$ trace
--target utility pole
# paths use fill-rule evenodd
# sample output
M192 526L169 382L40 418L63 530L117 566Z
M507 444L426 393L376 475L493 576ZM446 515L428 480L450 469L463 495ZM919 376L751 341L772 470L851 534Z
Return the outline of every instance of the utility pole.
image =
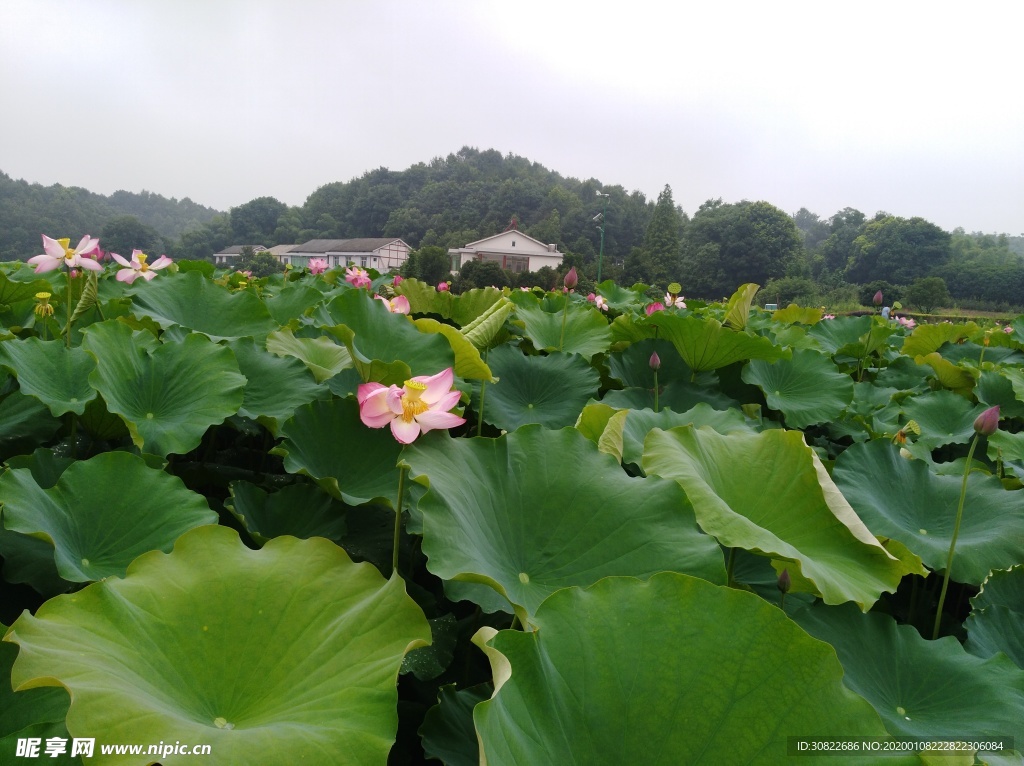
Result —
M596 192L597 196L604 198L604 207L603 211L600 215L601 224L600 229L601 233L599 258L597 274L597 282L601 283L601 278L603 257L604 239L606 216L609 193Z

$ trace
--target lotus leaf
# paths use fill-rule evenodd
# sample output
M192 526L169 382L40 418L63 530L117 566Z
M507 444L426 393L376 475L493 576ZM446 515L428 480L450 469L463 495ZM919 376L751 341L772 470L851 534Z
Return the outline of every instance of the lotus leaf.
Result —
M24 613L4 637L22 647L11 677L16 689L59 684L69 689L73 701L66 720L69 733L108 742L193 742L209 744L218 762L289 766L300 761L319 764L384 763L397 729L396 678L404 653L429 639L429 629L420 609L407 597L400 579L384 580L370 564L353 564L342 549L323 539L276 538L257 552L245 548L234 531L213 525L182 535L171 554L152 552L133 561L124 580L111 578L45 603L34 616ZM98 764L149 764L149 757L101 756L98 749L92 761ZM194 763L195 757L171 755L162 759L164 766Z

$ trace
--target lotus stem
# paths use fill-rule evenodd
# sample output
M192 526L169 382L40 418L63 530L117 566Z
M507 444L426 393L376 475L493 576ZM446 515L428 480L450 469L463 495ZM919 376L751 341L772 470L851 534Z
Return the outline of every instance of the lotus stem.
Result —
M67 315L65 336L66 334L66 348L71 349L71 334L72 298L72 280L70 267L66 267L67 287L67 303L66 307Z
M393 543L392 568L392 574L398 571L401 527L402 512L407 466L401 466L400 471L397 498L395 510L395 521Z
M658 374L658 370L653 370L654 386L654 411L656 414L659 410L659 389Z
M563 308L563 313L559 346L558 350L561 352L563 350L565 330L566 330L567 314L569 303L569 295L568 291L565 295L565 302Z
M973 456L980 435L976 433L971 443L967 457L963 478L953 533L949 550L933 628L933 640L938 638L943 607L947 592L954 555L962 518L965 501L968 478L971 471Z
M477 414L477 435L479 438L482 434L484 404L486 385L487 381L482 379L480 396L479 411ZM487 350L484 351L484 363L487 364Z

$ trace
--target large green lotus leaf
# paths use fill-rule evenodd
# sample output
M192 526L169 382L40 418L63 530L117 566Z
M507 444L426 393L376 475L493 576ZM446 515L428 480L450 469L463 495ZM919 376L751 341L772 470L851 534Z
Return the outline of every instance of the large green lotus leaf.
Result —
M312 372L317 383L330 379L344 370L353 366L352 358L347 348L339 345L329 338L325 337L314 338L296 337L288 328L269 334L266 343L267 351L278 356L298 358Z
M34 396L47 405L53 415L58 417L70 411L78 415L82 414L88 401L96 397L96 391L89 385L88 376L95 368L95 361L80 346L68 349L61 340L44 341L31 337L23 340L16 340L0 343L0 364L9 369L18 378L20 390L24 393Z
M411 467L411 476L427 478L431 490L418 503L423 516L423 551L428 555L428 569L441 578L487 583L508 598L524 622L553 591L574 585L588 585L607 575L627 575L645 577L660 571L678 571L724 582L723 554L713 539L700 533L682 491L671 481L626 476L614 459L572 428L552 432L532 424L495 440L439 438L407 447L403 458Z
M454 353L454 372L456 376L465 379L476 379L494 382L491 370L481 357L480 352L474 344L458 329L450 325L441 323L431 318L421 318L414 320L414 324L419 331L426 334L435 333L443 335L448 341Z
M254 419L260 418L283 419L291 416L295 409L327 394L326 389L318 384L308 368L295 357L280 357L262 349L253 338L241 338L227 344L234 354L241 372L247 379L239 414Z
M742 331L747 325L751 304L760 286L752 283L747 283L740 286L727 301L723 325Z
M974 392L980 402L988 406L1000 405L1001 417L1007 417L1024 418L1024 397L1018 399L1010 379L994 370L986 370L981 372L977 385Z
M907 418L916 421L922 430L917 441L932 449L951 443L968 443L974 434L973 424L976 419L986 408L982 405L973 405L965 398L949 391L934 391L905 401L902 408Z
M894 592L907 568L884 550L837 489L814 452L804 442L801 432L776 430L755 434L733 433L725 436L707 427L696 429L689 426L666 431L652 430L645 443L643 468L647 473L678 480L693 505L700 526L727 547L738 547L792 563L795 571L814 584L826 603L856 602L866 611L884 592Z
M347 347L364 381L378 381L386 385L394 384L401 385L405 379L404 369L406 365L413 376L432 375L454 365L455 355L447 339L441 335L420 332L407 316L390 312L384 302L372 299L365 290L349 290L334 299L322 309L338 326L326 328ZM403 371L396 374L390 371L381 376L374 371L382 368L373 366L375 361L387 366L400 361Z
M692 408L682 413L664 409L656 413L652 410L628 410L623 429L623 447L622 456L623 462L640 466L643 458L644 443L648 433L655 428L665 430L680 426L691 425L695 427L707 426L722 434L737 432L750 433L756 431L745 418L741 410L733 408L725 411L717 410L704 403L699 403Z
M440 760L447 766L478 766L480 762L479 749L476 732L473 722L473 710L477 704L490 698L494 687L488 682L457 691L452 683L439 689L438 703L425 714L423 723L419 730L425 754L430 758Z
M725 328L717 320L710 318L704 319L665 312L658 312L642 321L660 328L660 336L671 342L687 365L695 372L718 369L738 361L753 359L777 359L786 356L787 352L776 346L767 338Z
M264 301L266 308L273 319L278 325L284 325L293 319L301 317L310 309L325 300L324 294L320 291L307 285L293 284L285 287Z
M0 643L0 747L10 744L11 750L1 750L8 759L14 751L15 742L9 740L9 736L33 724L48 723L58 723L63 724L70 701L67 692L61 688L35 688L17 692L13 690L10 681L11 670L18 652L15 646L5 643ZM0 623L0 631L6 632L8 628Z
M61 426L61 421L53 416L48 407L34 397L15 390L8 394L0 403L0 445L3 449L3 454L8 455L6 448L23 440L33 443L27 448L30 450L53 435Z
M1018 400L1024 402L1024 369L1014 368L1004 368L1001 372L1010 382Z
M977 367L981 360L998 364L1018 365L1024 362L1024 354L1011 347L999 345L992 341L1001 341L1006 342L1006 338L1001 338L1002 333L996 333L989 337L990 345L985 346L970 342L946 343L937 352L945 359L955 365L965 362L969 365Z
M491 766L551 764L587 766L642 763L648 766L788 763L788 737L887 736L882 721L868 703L842 686L843 670L831 648L809 636L775 607L752 594L718 586L693 577L665 571L644 582L625 577L605 578L587 589L571 588L554 593L537 611L535 632L481 630L473 640L489 655L497 691L491 700L476 705L474 719L482 747L481 761ZM878 761L844 757L842 763L874 763Z
M597 285L597 294L605 298L610 308L620 311L639 308L647 300L642 292L621 286L610 279L606 279Z
M508 432L528 423L537 423L549 428L560 428L573 425L587 401L598 392L600 376L584 359L575 354L553 352L546 356L528 356L510 345L502 345L488 354L488 365L500 382L486 385L484 392L483 420ZM479 411L480 390L477 385L474 395L474 408Z
M964 624L969 636L964 647L973 654L986 658L1000 651L1006 654L1020 667L1024 668L1024 565L1018 565L1005 570L998 570L991 573L982 584L981 589L971 600L972 610Z
M653 338L643 340L632 344L622 352L613 353L609 356L608 363L611 376L621 382L624 388L635 387L653 390L654 382L654 373L650 365L651 355L656 352L660 361L658 376L659 385L663 387L674 381L690 381L693 373L679 355L674 346L666 340Z
M969 396L976 383L974 375L968 370L949 361L941 356L936 351L930 354L916 357L915 360L920 364L926 364L931 367L934 372L934 376L941 386L963 396Z
M466 338L478 349L490 349L503 342L503 336L509 335L505 328L505 322L515 310L515 306L512 302L503 299L492 304L485 311L463 327L461 331Z
M115 320L92 325L86 333L84 348L96 359L97 367L89 378L90 383L101 393L109 411L118 414L125 422L136 446L146 452L163 456L173 453L184 454L197 447L209 426L218 424L237 412L242 403L246 379L240 372L234 356L229 349L215 344L201 334L191 334L182 342L160 343L147 332L137 332Z
M384 580L370 564L353 564L343 550L325 539L276 538L256 552L244 547L233 530L213 525L182 535L171 554L152 552L134 561L125 579L112 578L45 603L34 616L24 613L4 637L22 647L11 677L16 689L60 684L69 690L73 700L66 722L72 736L91 736L102 742L188 742L209 744L218 762L262 765L384 763L396 734L397 672L406 651L429 640L429 628L420 609L408 598L401 579ZM102 757L98 749L90 764L151 764L151 757ZM194 757L171 755L160 760L166 766L194 763Z
M967 653L954 636L932 641L925 640L911 625L899 625L890 617L879 613L861 614L849 607L825 607L819 604L810 608L793 611L791 615L809 634L834 646L845 673L843 684L872 703L892 735L930 740L981 740L998 736L1014 738L1018 746L1024 736L1024 673L1004 656L982 659Z
M58 571L64 579L76 582L97 580L113 575L122 576L129 563L142 553L153 550L169 550L177 537L193 527L216 523L217 515L209 509L204 497L185 488L181 480L164 472L150 468L141 458L126 452L108 452L73 464L65 470L52 488L44 489L37 484L30 469L12 469L0 477L0 496L4 497L3 524L7 529L24 534L44 535L52 541Z
M814 325L823 320L823 312L821 308L802 307L796 304L791 303L786 308L777 310L772 313L771 318L773 322L790 324L797 323L808 325Z
M898 540L919 556L933 570L945 569L963 477L934 475L923 461L904 459L886 439L851 446L838 457L833 473L834 480L852 506L877 535ZM1024 560L1024 494L1005 490L997 478L973 473L969 476L966 500L951 576L957 582L980 584L992 569L1006 568Z
M739 406L738 402L716 388L700 383L694 383L684 380L676 380L664 386L659 378L660 396L659 394L659 408L668 408L678 412L684 412L703 402L716 409L725 410ZM637 388L627 388L619 390L613 390L606 393L602 400L607 405L621 409L653 409L654 405L653 389Z
M902 353L912 358L926 355L939 350L945 343L958 341L975 335L979 328L974 322L968 322L964 324L943 323L936 324L922 324L917 326L909 337L905 339L902 349Z
M451 317L453 304L455 297L449 291L440 292L432 285L420 281L414 278L406 278L395 287L394 292L398 295L403 295L409 300L411 313L416 314L423 314L432 313L447 318Z
M556 312L545 311L541 305L518 305L515 316L524 323L526 335L538 350L559 351L578 354L589 360L597 354L607 351L611 345L612 339L607 320L596 309L570 302L566 318L564 339L562 343L562 327L563 313L560 307Z
M371 429L361 423L357 403L354 399L316 401L298 408L293 416L281 426L279 435L283 437L283 443L273 451L284 456L285 471L308 475L334 497L351 505L359 505L381 497L392 504L396 497L399 475L397 464L402 445L392 435L390 428Z
M244 526L249 535L261 545L273 538L283 535L290 535L303 539L314 537L324 537L341 545L345 531L347 506L311 484L296 484L287 486L270 494L254 484L244 481L237 481L230 485L231 497L225 501L225 506Z
M810 425L835 420L853 400L854 384L850 376L839 372L829 357L812 350L793 350L791 360L782 359L771 363L759 360L750 361L744 368L742 374L743 381L761 387L770 408L783 413L787 425L794 428L804 428Z
M875 379L876 385L907 391L923 391L927 389L931 372L927 366L918 364L911 358L902 356L895 359L886 367L879 372Z
M872 317L867 316L859 317L838 317L834 319L817 323L808 330L807 336L814 339L826 353L834 354L841 348L857 343L868 331L872 326Z
M134 314L139 317L148 316L165 328L176 325L207 335L213 340L251 336L263 337L278 328L278 323L271 316L263 302L253 293L243 290L233 293L195 271L171 276L165 274L151 282L140 281L128 291L132 297Z
M479 319L502 305L506 305L507 301L503 300L503 290L490 286L482 288L476 288L465 292L457 296L452 300L451 317L460 327L466 329ZM504 313L505 309L501 309L500 313Z

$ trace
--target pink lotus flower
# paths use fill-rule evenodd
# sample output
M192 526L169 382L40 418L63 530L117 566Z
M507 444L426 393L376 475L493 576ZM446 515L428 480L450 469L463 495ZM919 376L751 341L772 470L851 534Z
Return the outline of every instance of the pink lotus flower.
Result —
M882 305L883 299L883 295L881 290L878 290L873 297L872 301L875 306L879 306Z
M357 392L361 421L370 428L381 428L389 424L396 440L403 444L411 444L420 434L436 429L449 429L465 423L465 419L449 411L458 403L461 395L459 391L451 390L454 378L453 369L449 368L433 376L418 376L406 381L403 387L394 386L386 387L379 383L366 383L359 386Z
M353 287L358 288L369 287L372 282L367 271L358 267L348 267L345 271L345 278Z
M685 309L686 305L682 297L671 293L666 293L664 300L665 306Z
M450 284L447 282L440 282L437 286L437 291L442 292L448 292L450 289Z
M320 258L312 258L307 264L312 275L318 275L323 273L327 270L329 265L327 260Z
M897 317L897 321L904 327L908 329L913 329L916 325L916 321L911 318Z
M44 273L62 267L72 268L79 267L93 271L102 271L102 266L96 261L85 257L98 248L98 240L87 235L83 237L74 250L69 247L70 241L67 237L57 241L42 234L43 245L45 253L28 258L28 263L36 264L35 273Z
M396 275L393 279L392 284L394 285L392 286L397 286L403 282L404 278L400 275Z
M656 351L652 353L650 358L649 363L650 368L654 371L658 371L661 365L661 361L659 356Z
M652 314L656 312L665 310L665 305L660 302L653 302L645 306L645 312L647 316L651 316Z
M574 266L564 275L563 283L566 288L571 289L575 287L578 283L578 275Z
M1010 326L1007 326L1003 328L1003 332L1006 334L1011 334L1014 332L1014 328Z
M163 254L151 264L147 263L148 255L138 250L134 250L130 262L118 254L110 253L113 259L124 267L117 272L116 279L129 284L133 283L135 279L141 277L150 282L156 276L155 271L165 268L171 264L172 260Z
M594 303L596 307L602 311L608 312L609 306L607 301L601 296L599 295L595 297Z
M411 306L406 296L397 296L393 299L389 299L383 296L376 295L375 298L382 301L387 305L388 309L391 313L398 313L406 315L410 314Z
M252 270L236 270L235 273L241 275L247 279L252 279ZM138 252L137 250L133 252Z
M834 319L837 317L833 314L824 314L822 318L822 319L831 320L829 319Z

